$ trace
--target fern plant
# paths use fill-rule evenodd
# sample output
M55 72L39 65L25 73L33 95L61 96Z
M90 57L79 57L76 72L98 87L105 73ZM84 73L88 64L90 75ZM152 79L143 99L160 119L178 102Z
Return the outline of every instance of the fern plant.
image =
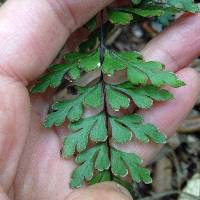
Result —
M132 138L136 139L142 143L147 143L150 141L161 144L166 142L166 136L162 133L152 124L146 124L143 120L142 116L134 113L116 116L108 111L111 109L116 112L120 112L123 109L127 109L134 104L139 109L148 109L152 107L154 102L163 101L167 101L173 99L173 95L161 87L167 85L175 88L183 86L185 83L178 79L174 73L165 70L164 65L155 61L145 61L142 55L138 52L113 52L106 48L104 42L107 33L113 28L113 24L117 24L124 25L134 21L148 17L155 17L167 14L173 14L185 11L194 13L199 11L197 5L191 0L132 0L129 7L111 8L106 8L108 19L105 27L101 18L101 28L96 28L96 18L94 18L84 26L92 32L87 40L81 44L78 52L67 53L64 57L65 62L62 64L51 65L43 76L39 79L37 84L31 89L32 93L39 93L43 92L48 88L59 88L64 82L67 88L73 90L73 94L69 98L58 101L51 105L48 115L44 123L44 127L49 128L53 126L60 126L66 121L68 121L70 134L65 137L62 152L62 156L66 158L74 156L77 166L72 175L70 186L73 188L78 188L86 181L92 184L104 181L117 181L126 187L126 182L123 181L123 177L130 175L132 179L137 182L151 183L150 171L142 166L142 160L137 154L124 152L112 146L112 143L123 144L130 142ZM85 86L81 86L79 81L85 74L89 74L95 72L100 75L96 80ZM113 77L118 71L126 73L126 77L118 83L109 83L104 77ZM86 107L97 111L91 116L87 117L84 115ZM95 48L98 42L99 46Z

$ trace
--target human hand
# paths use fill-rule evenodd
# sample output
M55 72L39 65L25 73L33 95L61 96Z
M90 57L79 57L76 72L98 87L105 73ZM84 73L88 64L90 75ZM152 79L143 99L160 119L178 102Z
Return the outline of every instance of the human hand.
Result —
M19 1L15 0L8 0L0 9L0 92L1 96L0 103L0 200L36 200L51 200L59 199L63 200L82 199L93 200L104 199L127 200L131 198L126 191L119 186L113 183L104 183L81 189L72 191L68 186L70 175L75 165L72 160L64 160L60 158L60 132L54 129L45 129L41 127L41 122L48 108L49 102L49 98L42 95L35 95L31 98L26 87L34 80L45 71L47 67L53 60L72 32L74 31L105 6L112 2L112 0L104 0L100 1L90 0L80 1L82 0L61 0L57 1L53 0L23 0ZM166 65L167 69L176 72L180 79L184 80L187 85L178 89L169 89L175 95L175 100L157 105L149 111L142 112L146 121L154 124L162 130L169 137L173 135L179 124L182 120L192 108L200 91L200 81L199 76L193 69L183 67L188 65L194 57L200 55L200 15L185 15L169 28L147 45L143 52L146 58L152 60L158 60ZM136 152L148 163L160 148L151 144L144 146L140 144L128 145L122 147L126 150Z

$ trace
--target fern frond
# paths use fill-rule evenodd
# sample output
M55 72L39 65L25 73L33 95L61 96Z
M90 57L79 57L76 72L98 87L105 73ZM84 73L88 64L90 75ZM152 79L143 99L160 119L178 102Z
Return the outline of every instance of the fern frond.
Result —
M64 57L65 63L50 66L46 73L39 79L37 84L31 89L32 93L39 93L44 92L49 88L59 88L63 83L68 84L67 79L76 90L76 94L71 98L67 98L61 101L55 102L51 106L44 124L45 128L50 128L54 126L61 126L64 122L68 122L68 129L70 133L65 137L62 152L64 159L75 155L77 166L73 173L70 185L73 189L79 187L86 181L92 184L104 181L116 181L121 184L130 189L123 177L130 175L134 181L138 182L151 183L150 171L142 166L142 160L139 156L132 153L123 152L113 147L112 143L124 144L134 140L143 143L152 142L162 144L166 142L166 136L157 129L154 125L145 123L141 115L133 113L126 115L113 116L109 111L111 109L116 112L120 112L123 109L127 109L134 104L139 109L149 109L153 106L154 102L163 102L171 100L175 97L162 86L179 87L184 86L184 82L178 79L175 74L166 70L164 65L156 61L145 61L140 52L114 52L107 49L102 49L103 43L100 48L93 49L98 39L98 28L94 17L85 27L91 31L90 37L80 47L80 52L67 53ZM173 14L185 11L194 13L199 11L198 6L191 0L132 0L132 7L108 8L108 18L110 27L112 27L111 23L116 24L128 24L136 19L141 18L160 16L166 14ZM83 75L98 70L102 73L97 80L83 87L77 84ZM114 84L105 81L105 77L113 77L116 73L122 71L125 75L124 80ZM97 111L91 117L84 116L86 108L91 108ZM105 59L102 63L102 57Z

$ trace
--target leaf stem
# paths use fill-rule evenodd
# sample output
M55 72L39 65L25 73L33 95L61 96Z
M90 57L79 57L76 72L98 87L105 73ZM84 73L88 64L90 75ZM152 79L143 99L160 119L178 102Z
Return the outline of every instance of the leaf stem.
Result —
M105 51L104 36L104 16L103 9L100 13L100 32L99 36L100 44L100 58L101 68L104 62ZM106 85L104 81L103 71L102 73L101 71L101 76L100 80L102 83L102 88L103 92L102 90L104 97L104 108L106 119L106 123L107 133L109 130L109 122L108 117L109 115L107 107L106 96ZM106 142L107 143L109 159L111 159L111 151L110 147L109 136ZM110 165L109 171L110 173L111 181L113 180L113 176L111 171L111 167Z
M101 65L103 64L104 60L105 51L104 38L104 28L105 30L104 23L104 14L103 9L100 13L100 32L99 36L100 46L100 61Z
M102 88L104 96L104 109L106 120L106 124L107 132L109 132L109 122L108 117L109 115L107 107L106 96L106 85L103 78L103 73L101 74ZM106 143L107 143L108 151L109 158L111 161L111 151L109 138L108 136ZM109 169L111 180L112 181L113 179L113 174L112 176L111 165Z

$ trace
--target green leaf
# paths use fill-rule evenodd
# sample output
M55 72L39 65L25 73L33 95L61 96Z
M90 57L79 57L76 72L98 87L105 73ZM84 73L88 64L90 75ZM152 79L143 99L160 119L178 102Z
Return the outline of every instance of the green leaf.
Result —
M100 67L99 54L98 48L96 51L90 52L75 52L69 53L64 56L66 62L70 64L71 65L75 66L86 72L92 71Z
M75 160L77 164L80 164L88 160L89 159L95 159L95 169L97 169L99 171L107 170L110 166L110 163L108 153L108 149L105 143L101 144L99 144L81 153L77 156L76 160Z
M116 86L112 86L118 93L122 92L130 96L134 103L140 108L151 108L154 100L159 101L165 101L173 99L173 95L171 94L166 90L158 88L154 86L148 85L143 87L135 88L131 85L127 84L121 84L123 85Z
M133 19L133 18L132 14L127 13L119 11L109 9L108 12L108 18L110 22L114 24L118 24L125 25L130 23Z
M165 9L161 8L162 7L152 6L148 6L150 7L136 8L130 8L122 9L125 11L129 13L136 14L143 17L147 17L160 16L164 14L165 13Z
M198 5L194 3L194 0L163 0L160 3L155 1L143 0L143 7L148 9L148 7L154 6L160 8L160 10L166 11L165 12L165 13L169 13L169 12L174 13L183 12L181 11L187 12L191 12L195 13L200 11L199 10Z
M88 72L92 71L100 67L101 66L99 56L99 51L95 51L95 52L90 54L79 60L79 68L80 68L85 71Z
M125 68L125 65L121 62L119 60L115 59L114 58L107 50L105 53L105 55L104 62L102 66L102 70L104 73L109 75L109 76L113 75L115 71L117 71L121 70Z
M143 59L141 54L137 52L133 51L133 52L126 51L128 52L123 52L117 53L106 51L105 53L105 57L104 62L102 66L102 71L106 74L110 75L110 76L114 74L115 70L116 71L122 70L127 68L127 62L129 62L135 60L139 60L141 61Z
M136 68L128 68L127 71L127 77L130 82L137 85L138 84L143 84L143 85L147 83L148 79L148 76L140 70Z
M80 188L82 185L84 180L89 181L90 181L93 176L93 164L92 160L91 160L84 162L81 166L77 168L73 171L72 178L70 184L70 186L73 190L73 188Z
M90 185L92 185L103 182L110 181L111 181L111 176L110 171L106 170L105 171L101 171L97 172L96 176L92 178L89 182Z
M110 163L108 155L108 150L106 145L104 144L99 144L101 145L96 145L96 146L83 152L77 156L76 161L77 164L80 164L80 166L76 168L73 172L72 177L70 184L70 185L72 188L76 188L80 187L83 183L84 179L87 181L89 181L92 179L93 175L94 168L100 171L102 171L106 170L110 167Z
M65 138L63 150L63 155L64 157L68 157L72 156L75 152L76 150L79 152L85 150L88 144L89 136L92 141L97 142L101 142L106 141L107 137L108 137L106 125L105 118L104 114L100 114L95 116L94 116L84 119L82 119L79 121L70 125L70 129L71 129L73 133L69 135Z
M169 85L176 88L176 87L180 87L184 85L185 85L183 81L179 80L174 73L168 71L164 71L163 69L163 65L161 63L153 61L149 61L151 62L139 62L130 64L127 71L129 80L133 82L134 83L138 84L141 82L137 81L139 82L134 81L133 72L132 70L136 68L137 69L144 75L143 82L144 83L145 79L147 83L147 81L146 77L148 77L151 81L152 84L157 86L168 85Z
M91 31L95 30L97 25L96 22L96 16L94 17L90 20L88 22L85 26L89 31Z
M102 65L100 61L100 48L94 49L98 43L99 30L97 28L96 19L94 18L84 26L91 32L88 38L79 47L79 52L74 52L68 53L64 56L65 64L52 65L32 89L33 93L40 92L44 92L48 87L55 88L60 86L66 79L70 81L70 87L76 88L76 96L72 99L67 99L54 103L51 108L44 124L45 127L59 126L68 120L70 133L65 137L62 152L64 158L75 156L78 167L73 171L70 184L71 188L79 188L85 180L92 184L113 180L124 186L133 193L132 186L120 178L129 175L137 182L151 183L150 171L142 166L142 161L140 157L133 153L129 153L123 152L110 146L110 134L114 143L123 144L128 143L132 138L142 143L147 143L150 141L160 144L166 142L166 136L157 129L154 125L144 122L143 118L139 115L135 114L130 114L118 117L109 115L106 109L109 105L115 112L121 109L129 109L130 103L134 103L139 108L144 109L151 108L155 101L165 101L173 99L173 95L166 90L161 88L164 86L179 87L185 83L178 79L175 74L166 70L163 64L155 61L145 61L142 55L138 52L131 52L129 51L116 53L105 49L104 60ZM130 7L108 9L108 19L111 23L107 23L109 27L106 28L104 35L106 36L114 26L113 24L119 24L124 25L145 17L157 17L165 15L171 16L181 11L198 12L198 7L193 0L131 0L132 3ZM95 70L100 71L102 76L87 84L93 86L77 87L82 80L82 75L86 77L93 73L86 74ZM126 76L121 84L110 84L104 80L104 75L113 76L118 71L122 71ZM88 118L83 110L88 107L98 110L105 110Z
M125 127L121 124L117 122L117 121L112 118L110 118L110 121L112 129L112 138L114 141L114 142L122 144L124 144L130 141L132 137L132 134L130 130Z
M142 1L143 0L131 0L133 4L140 4Z
M131 138L133 133L135 136L140 142L145 143L149 142L149 140L159 144L164 143L166 143L166 136L158 130L155 126L151 124L147 124L143 123L142 117L141 117L137 115L127 115L125 116L120 118L114 117L111 118L112 134L112 138L118 143L123 143L121 138L125 139L124 138L123 133L120 129L119 127L123 127L125 133L126 132L131 132ZM137 120L134 120L134 118L138 118L138 122ZM127 142L129 141L124 141Z
M182 81L178 79L177 78L175 74L171 72L164 71L162 72L154 72L156 73L151 72L147 72L147 73L149 77L152 82L152 84L159 86L166 84L171 86L175 88L177 88L185 85L186 84Z
M133 4L139 4L141 5L130 7L126 7L118 8L116 11L123 13L123 12L127 14L132 14L136 20L138 16L139 17L159 17L163 15L170 15L182 12L189 12L196 13L200 11L198 5L193 2L195 1L191 0L164 0L160 1L146 0L140 1L142 0L132 0ZM139 3L143 2L142 3L142 4Z
M197 4L195 4L193 0L177 0L179 1L175 0L167 0L167 3L172 6L183 11L197 13L195 12L199 12L199 9Z
M164 70L164 66L161 63L154 61L145 62L140 54L136 52L127 52L115 53L111 53L107 51L105 54L105 60L103 66L102 64L102 69L105 74L113 75L115 71L124 70L122 69L127 69L127 77L130 82L136 85L141 84L143 85L148 84L148 80L150 80L153 85L158 86L168 85L174 87L180 87L184 85L184 82L178 79L174 73L167 71Z
M53 125L58 126L62 125L65 120L68 119L72 122L77 121L80 119L83 113L83 104L93 108L97 108L101 106L103 101L102 98L101 90L101 86L100 85L96 85L96 86L88 88L79 88L79 96L73 99L60 101L61 102L57 102L51 106L51 111L48 115L44 123L44 127L49 128L53 126Z
M61 85L63 79L66 74L69 73L68 75L70 76L72 80L76 80L80 78L81 69L82 70L88 72L96 69L100 67L99 54L98 50L96 51L87 53L83 53L75 52L69 53L64 56L66 63L67 64L58 64L50 66L47 73L40 78L38 82L31 90L32 93L37 93L44 92L48 87L55 88Z
M132 138L132 133L130 128L129 130L126 126L125 127L123 122L122 124L119 117L119 120L115 117L109 117L110 125L111 123L112 133L112 138L116 143L123 144L129 142ZM130 124L135 124L133 125L141 124L143 121L142 117L138 115L134 114L135 115L130 115L122 117L122 119L126 122Z
M123 58L123 60L127 60L129 62L135 60L143 60L143 56L140 52L134 51L123 51L125 52L120 52L116 53L112 52L112 54L113 56L119 58L117 59Z
M66 53L64 56L64 60L69 64L74 64L74 63L78 64L79 61L83 58L89 55L90 53L75 52L69 52L71 53Z
M79 68L78 67L74 67L70 69L69 74L69 76L73 79L71 80L76 80L80 78L81 72Z
M118 111L122 108L128 108L130 104L130 99L126 96L121 93L120 93L116 91L111 87L108 86L106 89L106 92L107 100L109 104L113 110Z
M52 66L51 66L46 74L41 77L36 85L32 87L31 92L32 93L41 93L45 91L48 87L54 88L58 87L61 83L65 74L74 67L75 66L73 66L66 64L57 64Z
M68 119L71 121L76 121L80 119L82 115L83 111L82 104L83 99L83 95L80 95L80 97L72 100L66 100L58 102L57 102L51 106L52 112L49 114L48 115L44 123L44 127L47 128L49 128L53 126L53 125L57 126L61 126L64 122L67 118Z
M84 101L86 105L90 107L97 108L101 106L103 104L102 89L101 85L100 84L96 86L91 92L86 95L88 96L86 96Z
M172 23L173 19L173 14L171 13L166 13L163 15L158 17L157 19L158 23L162 25L162 27L165 27L169 25L171 21Z
M133 180L137 182L138 183L142 181L147 184L151 183L152 181L149 170L141 167L142 161L138 156L132 153L128 153L122 152L114 148L112 148L111 151L111 168L112 172L114 175L123 177L128 175L128 171L129 172Z

